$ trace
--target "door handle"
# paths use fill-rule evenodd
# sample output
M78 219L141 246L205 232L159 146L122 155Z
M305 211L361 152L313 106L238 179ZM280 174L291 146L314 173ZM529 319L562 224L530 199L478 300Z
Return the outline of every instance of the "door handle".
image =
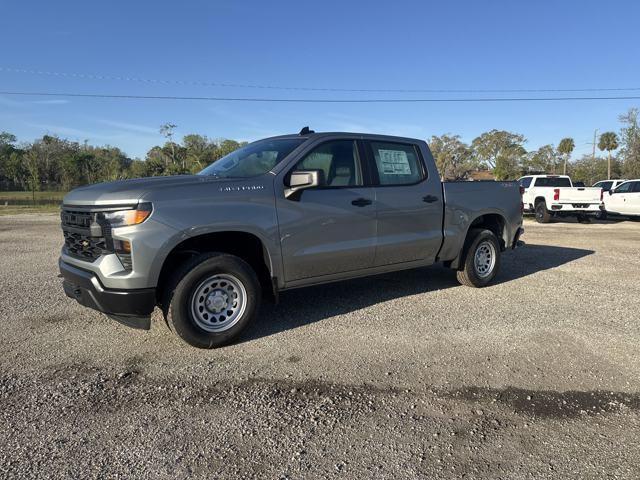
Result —
M431 195L427 195L423 197L422 200L427 203L433 203L439 200L438 199L436 196Z
M355 206L362 207L373 204L372 203L372 201L368 199L363 198L359 198L357 199L352 201L351 204Z

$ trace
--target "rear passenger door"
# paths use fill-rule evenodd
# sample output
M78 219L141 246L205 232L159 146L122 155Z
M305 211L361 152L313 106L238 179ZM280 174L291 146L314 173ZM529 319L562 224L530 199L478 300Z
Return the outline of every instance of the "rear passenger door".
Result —
M640 215L640 181L635 181L628 195L627 204L626 210L628 214L635 215Z
M423 157L429 152L422 152L419 145L394 141L367 140L365 143L367 155L375 186L377 226L377 242L375 256L375 265L379 266L421 260L434 261L441 245L443 207L442 188L438 175L430 175Z

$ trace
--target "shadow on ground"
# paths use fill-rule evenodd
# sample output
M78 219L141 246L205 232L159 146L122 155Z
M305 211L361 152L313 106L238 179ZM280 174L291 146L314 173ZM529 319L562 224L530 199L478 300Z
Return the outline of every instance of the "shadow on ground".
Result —
M453 270L438 265L434 266L404 271L283 292L278 305L265 303L257 321L241 338L240 342L260 338L336 316L341 315L390 300L460 286ZM558 267L594 253L592 250L542 245L528 244L522 248L505 252L502 258L501 270L494 282L494 286L512 281L546 270Z

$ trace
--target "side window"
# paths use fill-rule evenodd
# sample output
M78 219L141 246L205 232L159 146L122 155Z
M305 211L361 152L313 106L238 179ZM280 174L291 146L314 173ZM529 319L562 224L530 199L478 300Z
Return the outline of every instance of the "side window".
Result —
M640 193L640 182L636 181L638 182L633 182L634 184L631 191L635 193Z
M611 189L613 182L607 181L603 181L605 182L600 182L597 184L595 185L601 188L605 191L609 191Z
M426 178L426 174L422 162L414 145L371 141L370 143L374 159L377 169L380 185L403 185L417 183Z
M519 182L521 187L525 188L529 188L530 185L532 180L532 177L522 177Z
M315 148L296 164L293 170L318 170L322 171L324 180L321 186L330 187L350 187L363 185L363 178L361 164L358 153L357 143L353 140L338 140L324 143Z
M632 186L634 182L627 182L622 184L618 187L615 190L616 193L627 193L632 191Z

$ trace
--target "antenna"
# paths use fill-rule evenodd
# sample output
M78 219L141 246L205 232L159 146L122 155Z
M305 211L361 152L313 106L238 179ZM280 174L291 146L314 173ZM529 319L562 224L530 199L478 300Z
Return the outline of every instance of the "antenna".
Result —
M311 134L316 132L312 130L311 131L307 125L300 130L299 135L302 135L300 136Z

